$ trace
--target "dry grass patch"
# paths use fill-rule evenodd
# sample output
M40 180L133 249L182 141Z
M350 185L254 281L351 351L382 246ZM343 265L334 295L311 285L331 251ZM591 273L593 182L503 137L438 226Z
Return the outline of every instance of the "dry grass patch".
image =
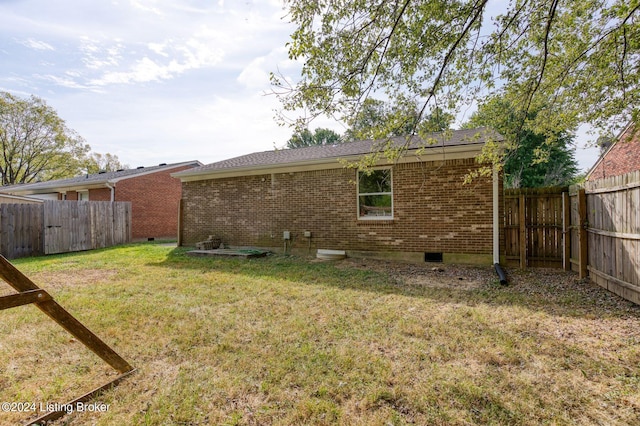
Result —
M99 398L111 407L105 414L74 413L57 424L205 425L214 424L271 425L308 424L380 425L425 424L458 425L481 424L635 424L640 414L640 309L600 289L576 280L574 275L555 271L511 272L512 286L500 287L491 268L444 267L438 272L427 267L387 264L378 270L362 262L318 263L278 256L249 260L189 258L183 250L146 244L78 254L23 260L17 266L45 288L71 264L80 278L85 270L92 280L75 279L50 293L139 370L136 374ZM90 354L77 358L79 345L58 334L41 313L20 308L0 313L0 400L11 401L26 395L36 401L61 402L106 381L102 363ZM40 353L33 347L43 338L50 349ZM0 423L29 417L10 417L0 412ZM32 363L49 366L49 370L31 371ZM110 271L104 280L97 271ZM455 281L474 282L461 287Z

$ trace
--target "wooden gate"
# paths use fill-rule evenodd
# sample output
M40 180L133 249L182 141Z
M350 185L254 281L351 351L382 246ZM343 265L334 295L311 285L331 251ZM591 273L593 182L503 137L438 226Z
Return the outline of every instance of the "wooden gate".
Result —
M523 267L532 266L557 267L567 267L569 243L567 232L570 226L568 214L568 197L566 188L545 188L541 189L511 189L505 190L504 228L506 256L507 264Z
M29 256L80 251L107 247L130 242L132 237L131 223L132 211L130 202L70 201L46 201L39 204L0 204L0 254L9 259Z
M91 223L89 212L89 202L61 201L49 201L45 203L44 224L44 254L51 254L87 250L91 249L90 229Z
M80 251L108 247L129 242L131 241L131 202L55 201L45 201L44 226L44 253L49 254Z

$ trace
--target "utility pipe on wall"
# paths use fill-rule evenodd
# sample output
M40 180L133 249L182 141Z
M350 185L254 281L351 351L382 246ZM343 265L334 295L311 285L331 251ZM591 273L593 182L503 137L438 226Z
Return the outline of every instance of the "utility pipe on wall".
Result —
M106 187L110 189L110 201L113 202L115 201L115 186L114 186L109 182L107 182L105 183Z
M499 174L497 169L494 165L493 172L493 262L495 270L499 277L500 284L504 285L508 284L506 275L500 265L499 240L500 223L499 208Z
M500 262L499 243L499 178L499 174L496 165L493 168L493 263L496 264Z

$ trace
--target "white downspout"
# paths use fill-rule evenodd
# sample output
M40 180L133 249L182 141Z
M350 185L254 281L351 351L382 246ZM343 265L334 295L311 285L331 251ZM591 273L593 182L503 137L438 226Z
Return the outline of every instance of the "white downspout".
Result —
M499 214L499 173L495 165L493 168L493 264L499 264L500 260L499 243L500 219Z
M110 189L110 201L113 202L115 201L115 186L114 186L109 182L107 182L105 183L106 187Z

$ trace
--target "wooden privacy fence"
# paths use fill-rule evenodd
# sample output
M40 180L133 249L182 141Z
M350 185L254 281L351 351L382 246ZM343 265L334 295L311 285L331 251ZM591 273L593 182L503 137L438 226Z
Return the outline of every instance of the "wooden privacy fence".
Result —
M584 183L585 203L585 225L582 230L586 235L588 254L586 269L594 282L614 293L634 302L640 304L640 170L629 174ZM572 193L580 193L580 189L572 187Z
M0 204L0 253L8 259L34 255L49 254L95 249L131 242L131 202L57 201L46 201L41 204Z
M597 284L633 302L640 304L640 171L624 175L585 183L583 187L537 189L533 190L505 190L504 221L505 257L507 265L561 267L579 272L581 278L589 277Z
M568 201L564 195L567 188L545 188L541 189L511 189L505 190L504 201L505 205L504 214L505 255L508 264L522 267L533 266L562 267L569 245L566 236L569 220L563 207Z

